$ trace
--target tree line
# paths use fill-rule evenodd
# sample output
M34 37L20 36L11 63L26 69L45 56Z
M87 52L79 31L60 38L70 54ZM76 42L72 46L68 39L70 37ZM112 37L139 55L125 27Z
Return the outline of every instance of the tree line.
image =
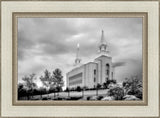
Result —
M44 72L44 74L39 77L39 80L42 82L43 86L39 88L37 84L38 83L34 81L37 79L37 78L35 74L31 74L27 76L22 77L23 83L19 83L18 86L18 99L27 98L28 100L33 98L34 95L41 95L41 99L43 94L48 94L49 97L49 93L54 93L54 97L55 95L55 94L61 91L62 91L62 87L64 86L63 76L62 75L62 71L58 68L56 69L52 72L50 72L46 69Z

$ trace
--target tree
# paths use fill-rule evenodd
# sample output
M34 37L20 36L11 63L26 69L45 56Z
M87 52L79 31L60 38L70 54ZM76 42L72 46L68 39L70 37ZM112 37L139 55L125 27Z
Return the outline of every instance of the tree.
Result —
M25 83L25 85L27 89L28 95L31 95L33 98L33 91L36 87L37 89L37 86L35 82L33 81L36 80L35 74L32 74L28 76L24 76L22 79Z
M62 71L61 70L57 68L57 70L56 68L53 72L53 74L52 78L54 78L55 84L57 89L57 93L58 92L62 91L62 88L64 84L63 80Z
M62 91L62 86L64 85L63 78L61 70L57 68L57 69L54 70L51 76L51 73L46 69L44 72L44 76L41 76L40 79L45 87L48 89L48 98L49 96L49 92L54 92L54 97L55 95L56 90L57 92Z
M57 91L57 87L56 89L53 85L49 90L50 93L54 93L54 99L56 96L55 92Z
M102 88L100 87L102 86L98 83L96 87L96 94L98 97L98 89Z
M68 98L70 95L70 90L67 86L66 91L67 93L68 91Z
M21 83L19 83L18 86L18 90L20 90L25 86Z
M44 87L40 87L39 90L39 92L42 100L43 97L42 96L45 92L46 94L46 89Z
M83 87L82 88L82 97L84 97L84 91L85 91L87 87L85 86Z
M26 95L25 92L24 85L21 83L19 83L18 86L18 99L19 101L21 97Z
M49 98L49 89L54 86L55 82L54 78L52 77L50 72L46 69L44 72L44 76L41 76L40 79L45 87L48 89L47 92L48 92L48 96Z

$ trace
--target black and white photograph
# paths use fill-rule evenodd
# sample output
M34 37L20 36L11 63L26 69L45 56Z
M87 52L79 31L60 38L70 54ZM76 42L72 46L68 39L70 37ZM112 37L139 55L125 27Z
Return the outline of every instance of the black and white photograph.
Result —
M143 66L142 61L142 39L143 19L139 17L118 18L114 17L107 17L105 18L18 18L18 29L17 33L18 53L18 78L17 89L18 93L17 95L18 101L25 100L31 101L35 100L60 101L136 101L143 101L143 81L142 70Z

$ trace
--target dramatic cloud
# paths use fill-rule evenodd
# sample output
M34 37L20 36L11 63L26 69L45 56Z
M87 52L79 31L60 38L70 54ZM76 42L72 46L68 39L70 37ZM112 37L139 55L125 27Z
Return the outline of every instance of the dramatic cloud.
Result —
M38 77L43 74L43 70L47 69L51 71L56 68L60 68L62 71L65 79L65 74L73 68L74 61L76 53L76 46L78 42L80 45L80 56L83 64L89 61L93 61L97 57L98 49L99 41L100 43L101 32L102 28L104 30L105 38L107 42L113 61L116 67L116 79L120 82L125 78L133 75L137 75L140 79L142 76L142 18L18 18L18 77L20 82L23 76L33 73L36 73Z

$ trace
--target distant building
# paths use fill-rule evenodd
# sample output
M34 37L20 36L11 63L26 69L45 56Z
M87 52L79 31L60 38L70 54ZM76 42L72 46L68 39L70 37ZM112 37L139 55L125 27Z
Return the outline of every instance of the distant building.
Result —
M95 88L98 83L101 84L102 84L108 80L112 80L116 78L113 77L115 76L114 69L112 61L112 57L109 54L108 47L106 42L104 38L104 33L102 29L102 34L99 47L99 55L93 62L89 62L85 64L82 65L80 62L81 62L81 59L79 57L79 43L77 46L77 53L75 61L75 68L71 70L71 71L67 73L66 78L67 76L67 87L70 88L74 88L78 86L82 87Z

